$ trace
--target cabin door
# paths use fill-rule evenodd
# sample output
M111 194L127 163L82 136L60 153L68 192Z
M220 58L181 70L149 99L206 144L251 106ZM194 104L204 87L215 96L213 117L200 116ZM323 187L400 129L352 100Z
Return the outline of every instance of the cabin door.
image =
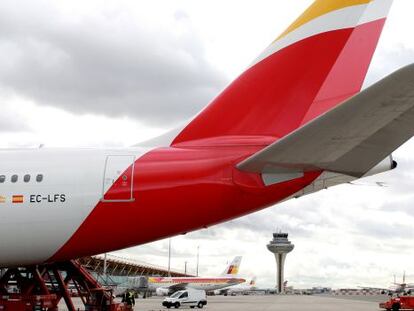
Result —
M103 185L102 201L123 202L134 201L133 192L133 176L134 168L135 156L127 155L110 155L106 158Z

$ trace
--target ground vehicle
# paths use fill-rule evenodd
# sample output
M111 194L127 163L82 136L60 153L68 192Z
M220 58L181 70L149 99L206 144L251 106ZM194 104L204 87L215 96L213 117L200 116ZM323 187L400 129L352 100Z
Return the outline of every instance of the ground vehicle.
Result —
M400 296L402 297L396 296L398 297L392 297L389 301L382 303L379 304L380 308L388 310L396 311L401 310L414 310L414 296Z
M181 306L190 306L190 308L196 308L194 307L202 308L207 304L206 295L205 291L201 290L189 289L176 292L169 297L165 298L162 305L168 308L175 307L173 308L178 308Z

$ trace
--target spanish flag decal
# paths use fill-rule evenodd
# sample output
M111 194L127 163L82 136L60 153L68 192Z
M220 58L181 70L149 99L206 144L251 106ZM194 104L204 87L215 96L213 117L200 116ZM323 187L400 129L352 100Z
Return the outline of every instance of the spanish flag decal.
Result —
M13 195L12 198L12 203L23 203L24 201L24 196L22 195Z

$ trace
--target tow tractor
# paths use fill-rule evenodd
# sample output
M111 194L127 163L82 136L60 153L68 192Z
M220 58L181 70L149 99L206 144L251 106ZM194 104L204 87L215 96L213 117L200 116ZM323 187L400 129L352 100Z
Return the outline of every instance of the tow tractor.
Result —
M391 297L389 301L381 303L379 304L380 308L385 309L388 311L410 310L414 310L414 296L403 296L397 297L399 296L395 297Z

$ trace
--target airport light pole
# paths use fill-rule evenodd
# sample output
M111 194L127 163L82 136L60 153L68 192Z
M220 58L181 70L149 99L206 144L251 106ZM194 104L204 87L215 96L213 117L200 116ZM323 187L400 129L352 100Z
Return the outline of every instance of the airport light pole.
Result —
M199 248L201 247L197 246L197 258L196 273L197 278L199 275Z
M168 254L168 276L171 277L171 238L169 239Z
M106 283L106 286L108 282L107 275L107 253L105 253L104 256L104 262L103 271L104 279Z

